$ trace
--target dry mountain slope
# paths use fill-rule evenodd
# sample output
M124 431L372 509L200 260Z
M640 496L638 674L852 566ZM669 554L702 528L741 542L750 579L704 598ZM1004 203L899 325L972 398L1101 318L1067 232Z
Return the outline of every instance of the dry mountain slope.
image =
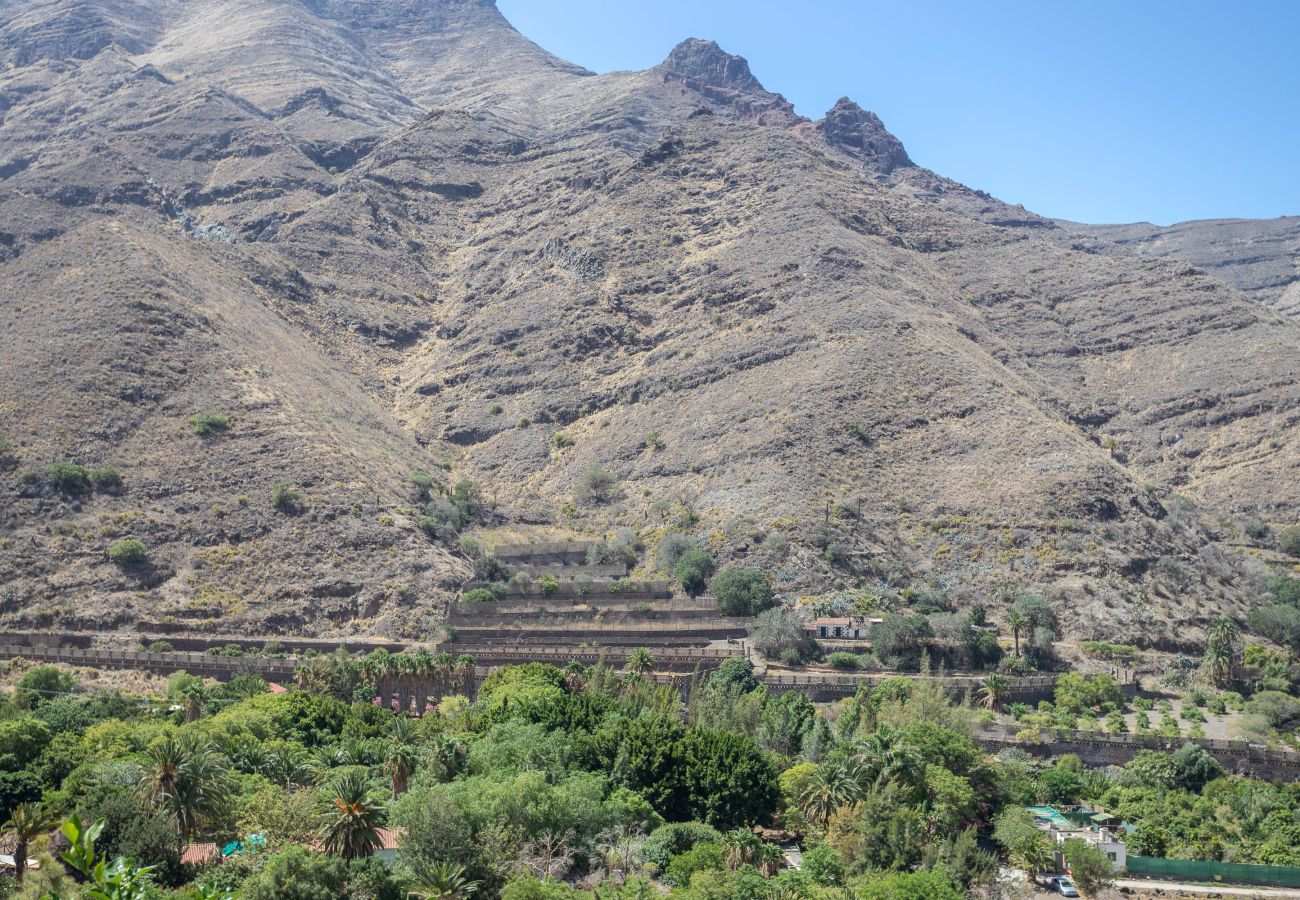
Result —
M1292 216L1266 220L1206 220L1186 222L1164 227L1141 223L1126 225L1081 225L1074 223L1061 223L1064 227L1084 232L1144 255L1173 258L1197 265L1256 300L1288 316L1300 316L1300 217Z
M126 476L122 491L71 503L5 475L4 615L11 624L223 616L256 627L418 634L430 626L466 564L417 532L406 472L443 463L483 484L506 518L595 532L624 523L652 531L683 520L725 556L771 567L788 593L854 586L892 603L966 604L1030 587L1049 595L1074 633L1183 646L1216 611L1240 612L1253 595L1252 572L1232 546L1246 517L1295 520L1300 328L1184 263L1141 258L918 168L878 118L846 99L812 123L710 41L687 40L652 70L595 75L556 59L517 34L487 0L333 2L277 0L179 2L0 3L0 207L5 347L0 373L14 387L0 424L28 468L64 458L115 462ZM159 560L148 576L127 576L102 559L109 542L138 531ZM572 488L594 464L618 476L618 498L593 508L573 504ZM217 441L186 434L186 418L203 408L229 411L236 427ZM294 518L268 508L271 483L303 484L307 511Z

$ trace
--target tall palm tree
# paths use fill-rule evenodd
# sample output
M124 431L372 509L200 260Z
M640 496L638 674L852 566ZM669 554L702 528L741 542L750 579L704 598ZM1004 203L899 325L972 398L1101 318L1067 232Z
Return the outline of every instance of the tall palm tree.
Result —
M1017 610L1013 610L1006 616L1006 625L1012 629L1014 644L1014 656L1020 656L1020 638L1021 630L1029 624L1029 620L1024 614Z
M408 743L393 743L387 749L384 761L384 772L390 778L392 785L392 795L394 799L406 792L408 788L410 778L414 773L419 755L419 751L415 745Z
M463 866L440 860L436 862L421 861L413 866L412 879L407 885L408 896L420 900L466 900L477 891L481 883L467 879Z
M1212 621L1207 631L1207 638L1204 662L1205 669L1216 685L1222 686L1231 681L1233 670L1236 663L1240 633L1234 622L1226 616L1220 616Z
M16 884L21 887L26 870L29 848L31 842L41 835L54 829L58 823L57 819L47 812L40 803L20 803L14 807L8 820L4 821L3 828L12 841Z
M191 723L200 719L209 700L210 693L206 685L200 682L193 684L187 685L182 692L181 696L186 705L185 712L185 723Z
M979 692L981 703L986 709L993 710L998 708L1010 687L1011 682L1007 676L996 674L989 674L984 680Z
M139 793L146 802L167 812L171 817L182 843L206 822L217 816L224 810L232 789L226 760L207 740L193 733L186 733L179 736L170 733L147 750L148 764L138 786Z
M656 662L655 658L649 649L644 647L640 647L632 650L627 657L626 666L629 671L637 675L643 675L653 670Z
M265 760L257 772L287 790L304 786L312 780L313 768L299 752L287 747L267 751Z
M383 825L384 814L382 805L363 772L351 771L342 775L327 786L320 795L322 808L321 841L326 852L337 854L347 860L370 857L382 843L378 829Z
M722 843L724 864L729 871L734 871L742 866L755 864L759 860L761 855L762 841L750 830L741 828L732 830L724 835Z

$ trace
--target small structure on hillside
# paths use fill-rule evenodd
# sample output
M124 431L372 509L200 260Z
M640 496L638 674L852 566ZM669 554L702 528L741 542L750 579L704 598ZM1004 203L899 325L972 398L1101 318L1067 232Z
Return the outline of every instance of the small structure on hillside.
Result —
M823 640L866 640L872 625L880 623L883 619L877 618L843 617L820 617L805 622L804 629L814 637Z
M1026 808L1034 817L1035 826L1047 833L1053 845L1057 871L1065 871L1067 867L1062 854L1062 846L1071 839L1080 839L1095 846L1111 863L1112 871L1123 871L1127 865L1126 845L1123 841L1123 823L1117 818L1105 812L1084 807L1069 807L1061 810L1051 806L1034 806Z

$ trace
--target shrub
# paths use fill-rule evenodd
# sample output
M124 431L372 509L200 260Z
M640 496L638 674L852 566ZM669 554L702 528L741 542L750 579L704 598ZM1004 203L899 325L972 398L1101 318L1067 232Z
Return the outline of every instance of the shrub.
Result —
M720 611L729 616L754 616L771 606L773 602L772 588L765 573L756 568L735 568L724 571L713 578L710 587L718 603Z
M1244 526L1244 530L1247 536L1256 540L1265 540L1271 533L1271 529L1267 522L1259 517L1252 517L1245 522Z
M555 448L560 449L565 449L573 446L577 443L572 436L564 432L557 432L552 437L552 443Z
M475 588L464 593L461 597L461 603L471 603L492 602L497 599L496 595L490 589L484 588Z
M681 555L673 568L673 574L688 594L695 596L703 591L709 578L716 569L716 562L710 554L701 549L693 548Z
M123 480L120 472L110 465L103 464L90 469L87 474L91 484L96 490L109 491L116 490L122 486Z
M287 484L282 482L272 485L271 501L274 508L282 512L288 512L296 510L301 499L301 495L295 491Z
M634 534L627 534L608 541L592 545L588 550L586 560L587 565L591 566L613 564L625 565L631 567L637 562L638 554L638 540Z
M550 596L556 593L559 588L559 583L555 576L549 573L545 573L540 577L538 583L542 596Z
M673 573L678 562L685 553L697 547L697 542L689 536L681 532L669 532L660 539L655 552L655 566L659 571L669 574Z
M18 466L19 458L10 441L6 438L0 437L0 471L9 472Z
M224 415L209 411L194 415L188 420L196 435L204 437L215 434L226 432L230 426L229 419Z
M808 659L815 658L820 652L819 644L804 630L804 617L795 609L784 606L778 606L758 614L748 628L748 637L753 647L768 658L778 658L787 665L801 664Z
M174 647L169 641L163 640L158 640L150 643L146 646L146 651L150 653L168 653L173 651Z
M89 474L86 469L82 466L68 462L56 462L46 467L44 474L46 482L62 493L68 496L78 496L88 493L91 489Z
M645 436L642 443L642 447L646 450L652 452L658 452L663 450L666 445L658 430L651 430Z
M426 471L417 469L411 472L408 479L414 488L416 499L421 502L425 502L431 499L435 484L435 481L431 474Z
M1292 557L1300 557L1300 525L1294 525L1280 531L1278 539L1278 545L1281 551Z
M875 655L885 664L894 668L914 669L918 666L921 652L925 644L933 635L929 621L923 616L907 616L891 613L870 628L870 638Z
M598 465L593 465L582 474L574 488L573 495L575 502L586 506L602 505L612 501L618 497L618 480L612 473Z
M494 415L500 415L503 411L503 406L499 403L492 403L489 408L489 414Z
M143 563L147 557L147 549L141 541L135 538L127 538L112 545L107 551L108 557L112 562L121 566L134 566Z
M860 662L858 656L850 652L844 651L837 651L829 654L826 659L827 664L834 668L846 671L854 671L860 668Z
M761 542L760 546L760 550L779 558L785 556L789 550L789 540L785 535L779 532L774 531L768 533Z

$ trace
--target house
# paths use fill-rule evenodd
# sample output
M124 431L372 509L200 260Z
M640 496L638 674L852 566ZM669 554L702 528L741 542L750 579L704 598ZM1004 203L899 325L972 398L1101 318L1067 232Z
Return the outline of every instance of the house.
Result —
M0 854L0 871L5 870L13 870L16 866L16 860L14 856L10 854ZM26 868L30 870L40 869L41 865L39 860L34 858L28 858L26 862Z
M1126 846L1123 840L1123 824L1119 819L1105 812L1082 807L1073 807L1060 810L1050 806L1036 806L1026 808L1033 815L1035 826L1047 833L1054 848L1058 872L1067 868L1060 848L1070 839L1080 839L1095 846L1111 863L1112 871L1123 871L1127 866Z
M845 617L820 617L805 622L804 629L814 637L823 640L866 640L872 625L879 623L883 619L875 618Z
M391 865L392 861L396 859L400 840L406 829L381 827L377 829L380 840L380 843L374 854L375 858L382 860Z

